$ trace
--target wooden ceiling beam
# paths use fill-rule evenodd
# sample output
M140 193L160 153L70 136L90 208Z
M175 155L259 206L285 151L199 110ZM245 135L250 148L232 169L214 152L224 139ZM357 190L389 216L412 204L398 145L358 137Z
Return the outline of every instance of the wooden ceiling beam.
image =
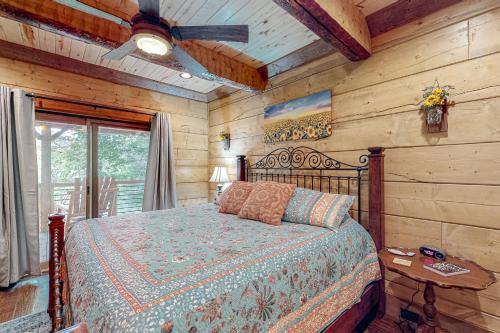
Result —
M200 45L192 41L176 41L177 44L204 68L197 72L190 71L193 75L215 81L227 86L248 91L261 91L265 89L267 85L268 79L267 73L263 72L259 72L259 70L213 50Z
M203 102L207 102L208 100L206 95L198 92L152 80L101 66L91 64L55 54L13 43L0 40L0 57L2 57L48 67L68 72L111 82L118 84L141 88L161 93L168 94L185 98Z
M130 29L126 27L102 18L90 15L72 8L60 4L54 1L32 0L6 0L0 2L0 14L5 17L48 31L61 35L67 36L75 39L109 48L116 48L129 39L130 35Z
M289 70L299 67L336 52L336 49L330 44L321 39L316 41L273 62L260 68L261 71L267 71L268 77L271 78Z
M284 9L325 41L332 45L350 60L355 61L366 59L371 55L371 40L369 30L364 16L359 8L354 5L351 1L341 0L272 0Z
M416 19L421 18L441 9L442 9L459 2L462 0L399 0L367 16L366 18L370 32L372 38L390 30L394 29Z
M139 12L138 2L131 0L122 0L117 3L117 1L103 0L77 0L82 3L110 14L120 18L126 21L130 22L132 17Z
M44 30L108 48L115 48L129 40L131 33L129 28L99 17L94 16L57 3L53 1L35 0L1 0L0 5L0 15ZM247 91L263 90L267 84L267 77L257 69L201 45L192 41L179 43L190 56L201 64L204 69L191 73L195 76ZM182 64L171 55L164 57L151 57L140 51L136 51L132 56L178 71L187 71Z

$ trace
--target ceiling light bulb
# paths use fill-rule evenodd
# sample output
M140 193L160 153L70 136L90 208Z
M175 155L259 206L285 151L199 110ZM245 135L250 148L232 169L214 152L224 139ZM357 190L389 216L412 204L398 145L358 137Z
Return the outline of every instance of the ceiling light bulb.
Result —
M180 75L180 77L185 78L183 79L188 79L192 78L192 75L190 73L186 72L182 72Z
M138 48L147 53L162 56L168 53L169 49L169 45L164 41L160 38L151 36L145 37L142 36L137 39L136 43Z

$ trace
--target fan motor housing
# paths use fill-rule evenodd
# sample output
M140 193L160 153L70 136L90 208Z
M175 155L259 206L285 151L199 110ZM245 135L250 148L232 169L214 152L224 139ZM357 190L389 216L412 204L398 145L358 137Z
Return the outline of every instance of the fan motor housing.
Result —
M149 34L160 37L164 39L170 44L172 44L172 36L170 32L170 27L166 21L161 18L153 17L138 13L132 19L132 36L139 34Z

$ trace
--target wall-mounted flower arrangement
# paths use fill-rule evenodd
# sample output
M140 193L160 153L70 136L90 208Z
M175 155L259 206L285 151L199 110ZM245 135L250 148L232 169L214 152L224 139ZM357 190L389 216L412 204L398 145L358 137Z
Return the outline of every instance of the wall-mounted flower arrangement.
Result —
M448 132L448 107L454 103L449 102L449 90L453 89L453 86L448 85L441 87L436 79L433 86L426 87L423 91L422 111L424 112L428 133L443 132Z
M223 130L223 131L220 132L218 136L219 141L223 141L224 143L224 150L229 150L230 148L230 134Z

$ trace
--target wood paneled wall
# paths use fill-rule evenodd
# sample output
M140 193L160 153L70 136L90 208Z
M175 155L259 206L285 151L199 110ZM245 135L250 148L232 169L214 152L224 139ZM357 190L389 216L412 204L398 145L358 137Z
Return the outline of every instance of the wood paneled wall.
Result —
M312 142L300 142L349 161L354 159L369 146L386 146L384 219L386 224L386 246L417 246L427 244L443 247L451 254L474 260L494 272L500 279L500 38L500 2L496 0L465 0L458 4L372 39L375 54L366 61L350 63L335 55L274 78L269 89L263 93L253 94L239 92L209 103L209 172L217 165L229 165L231 177L235 177L235 154L247 154L254 160L278 146L263 145L263 107L328 89L333 91L333 135L328 139ZM438 289L438 309L448 316L441 321L454 332L500 332L500 282L480 292ZM426 134L419 109L422 89L433 83L437 77L441 84L455 85L452 98L457 103L449 112L449 133ZM399 312L399 306L410 299L415 290L420 290L415 299L416 304L422 304L422 286L395 274L388 274L386 281L389 297L388 312L393 315ZM223 129L231 134L231 150L225 151L216 136Z
M46 67L29 64L0 57L0 84L21 88L27 91L47 95L62 97L94 103L153 111L169 112L172 116L173 135L175 151L178 205L187 206L207 202L208 188L208 172L207 168L208 158L208 115L206 103L194 101L141 89L116 84L56 70Z

